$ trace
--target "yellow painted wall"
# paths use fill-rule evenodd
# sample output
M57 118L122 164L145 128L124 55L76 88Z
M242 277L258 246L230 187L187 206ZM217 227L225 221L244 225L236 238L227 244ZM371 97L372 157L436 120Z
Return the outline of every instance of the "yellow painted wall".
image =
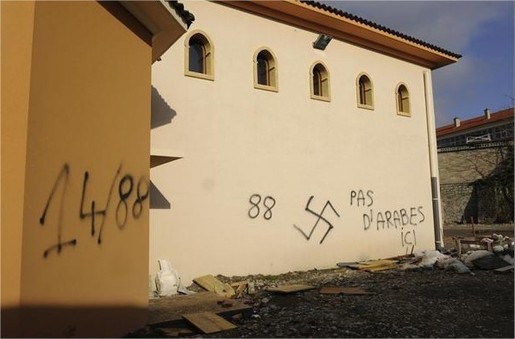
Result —
M34 11L34 2L9 2L1 1L0 5L1 11L1 48L2 52L1 75L1 152L2 156L1 169L1 300L2 308L16 306L20 301L21 249L23 210L24 197L25 159L30 72ZM2 330L6 330L10 333L17 333L16 315L2 313Z
M18 111L7 110L8 105L2 105L2 208L6 208L5 198L17 199L13 211L2 215L2 284L6 273L4 263L4 240L14 242L8 249L13 256L6 261L21 278L18 293L22 308L22 336L119 336L142 325L146 319L148 276L148 213L150 72L151 56L150 36L145 37L138 26L130 28L130 17L114 4L109 5L111 13L98 2L82 2L2 3L2 59L6 46L18 49L22 58L16 58L16 68L2 75L2 97L9 93L3 82L10 80L17 86L13 104ZM16 32L21 26L20 39L9 38L4 41L4 14L10 21L24 19L8 29ZM12 177L5 172L6 155L15 159L17 176ZM3 152L6 141L16 146L18 152ZM26 153L23 115L28 109ZM113 14L129 18L129 27L121 23ZM14 134L12 142L4 132L11 127ZM16 252L21 243L21 267ZM33 41L30 36L33 15ZM16 287L12 299L16 303ZM11 186L4 182L16 180Z

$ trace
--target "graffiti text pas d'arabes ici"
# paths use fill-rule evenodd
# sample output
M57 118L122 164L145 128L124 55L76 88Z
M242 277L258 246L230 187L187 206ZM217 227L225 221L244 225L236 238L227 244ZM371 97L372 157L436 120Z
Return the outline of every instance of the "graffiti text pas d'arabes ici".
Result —
M131 214L134 219L139 219L144 209L143 202L148 199L150 186L147 178L141 176L136 183L134 178L131 174L127 173L122 176L122 165L120 164L113 174L113 180L101 199L104 203L101 207L96 200L90 198L93 194L89 189L88 184L91 180L89 171L84 171L81 197L70 197L76 201L78 218L83 222L89 219L91 237L96 238L98 245L102 244L104 227L111 211L114 221L120 230L124 229ZM68 164L64 164L55 180L39 220L41 226L56 227L56 243L48 247L43 254L45 258L54 250L58 255L65 247L76 246L78 242L77 238L63 239L63 227L69 228L70 220L63 220L64 214L64 201L70 198L67 193L71 168ZM52 209L56 209L55 220L48 220L47 213ZM133 193L136 197L131 205L128 201ZM115 189L117 183L117 193L113 194ZM113 195L117 196L113 200Z
M374 230L378 231L395 229L400 231L401 243L402 247L408 251L410 247L412 251L416 243L416 234L415 227L425 221L425 218L423 206L418 206L389 210L378 210L374 208L374 192L371 190L351 190L349 195L351 208L360 208L362 212L363 231L370 231ZM320 241L320 245L325 240L328 234L334 227L334 222L324 215L327 208L332 209L333 219L341 216L330 201L328 199L318 213L311 207L314 197L313 195L309 197L304 210L317 218L312 226L305 231L305 229L294 224L293 227L303 235L306 240L310 240L315 230L321 221L328 227ZM276 199L268 195L264 199L258 194L252 194L249 199L251 206L248 212L250 218L255 219L260 215L261 209L265 209L264 219L269 220L272 218L272 209L276 204ZM260 203L263 205L260 210Z

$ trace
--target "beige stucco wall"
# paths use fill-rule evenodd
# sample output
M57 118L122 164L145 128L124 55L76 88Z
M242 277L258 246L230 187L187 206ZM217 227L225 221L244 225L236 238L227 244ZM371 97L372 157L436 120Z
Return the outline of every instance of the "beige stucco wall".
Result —
M2 295L6 286L15 286L23 312L21 327L23 336L99 336L108 337L119 336L144 324L146 318L148 270L148 200L145 196L148 188L150 135L150 79L151 47L149 38L145 41L97 2L13 2L2 5L2 99L15 89L6 89L5 82L11 82L17 86L15 96L2 103L2 212L8 207L6 199L15 199L12 212L2 213ZM16 49L23 59L16 59L13 70L3 57L6 49ZM12 265L14 275L19 275L19 282L4 286L4 278L10 274ZM4 14L10 20L24 20L4 32ZM6 162L14 158L17 173L5 172ZM13 242L7 249L12 257L4 257L5 242ZM95 205L94 229L91 215L93 200ZM4 147L12 144L17 148L4 153ZM113 13L121 9L112 3ZM12 139L5 131L13 133ZM4 73L4 64L9 71Z
M150 263L151 273L157 272L157 259L168 259L186 283L196 276L207 274L223 274L274 273L304 269L334 267L337 262L389 257L410 252L414 243L414 250L434 248L434 239L423 72L427 69L332 39L325 52L311 48L317 34L235 10L216 3L191 1L185 4L197 17L189 33L198 29L208 34L215 47L213 81L184 76L184 36L153 67L153 85L167 104L152 108L155 121L170 121L152 129L152 147L182 154L183 158L151 169L151 179L161 194L159 208L151 209ZM267 47L276 55L278 68L278 93L253 88L253 56L259 47ZM309 70L315 61L324 62L330 74L331 102L310 99ZM359 109L356 103L356 76L365 71L373 81L375 110ZM396 115L395 88L401 81L409 88L412 118ZM258 217L257 210L250 201L253 194L261 196ZM316 227L308 241L294 225L308 233ZM405 215L395 228L392 216ZM377 224L378 212L386 222ZM365 215L371 215L374 220L370 226ZM326 235L330 222L333 227ZM264 205L271 206L271 214Z

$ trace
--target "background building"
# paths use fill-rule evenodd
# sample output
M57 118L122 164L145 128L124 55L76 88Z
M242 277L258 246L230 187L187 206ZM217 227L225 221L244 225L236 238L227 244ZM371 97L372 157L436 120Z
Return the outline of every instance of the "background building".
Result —
M151 64L186 31L189 15L160 1L98 2L1 1L2 112L1 123L2 170L1 183L1 277L2 337L114 337L123 335L145 323L148 303L148 206L150 142Z
M492 113L486 108L482 116L462 121L458 118L453 119L455 123L437 128L438 157L440 169L441 189L444 221L448 224L465 223L482 223L513 222L513 137L514 109L511 108Z
M157 259L168 259L186 282L197 276L212 273L226 274L271 273L334 266L337 262L396 256L418 249L434 248L440 233L438 209L438 179L431 74L431 70L456 61L461 56L365 20L315 2L288 1L192 1L186 5L197 17L190 30L153 67L152 148L156 158L168 163L152 168L150 262L152 275L157 272Z

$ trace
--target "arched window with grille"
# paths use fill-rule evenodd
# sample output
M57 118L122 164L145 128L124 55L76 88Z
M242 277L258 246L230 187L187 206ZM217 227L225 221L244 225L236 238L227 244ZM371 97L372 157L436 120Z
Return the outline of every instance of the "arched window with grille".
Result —
M399 84L397 87L396 91L397 113L399 115L407 116L411 116L411 112L409 96L409 92L405 84Z
M274 91L278 91L277 70L277 62L275 57L270 50L265 48L261 48L255 53L254 58L254 87L256 88Z
M310 74L311 76L311 98L326 101L330 101L330 90L329 73L326 67L320 62L316 62L311 68Z
M362 108L373 109L374 107L373 90L373 86L369 76L362 73L357 78L357 85L356 83L357 91L357 99L358 107Z
M191 35L185 41L185 52L186 54L185 58L186 64L185 71L185 75L201 78L212 80L214 79L214 71L213 64L214 50L213 45L205 33L199 31L195 31L189 34Z

